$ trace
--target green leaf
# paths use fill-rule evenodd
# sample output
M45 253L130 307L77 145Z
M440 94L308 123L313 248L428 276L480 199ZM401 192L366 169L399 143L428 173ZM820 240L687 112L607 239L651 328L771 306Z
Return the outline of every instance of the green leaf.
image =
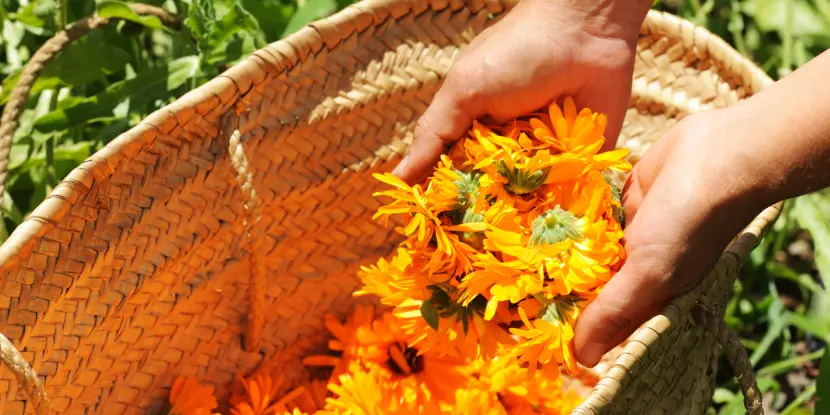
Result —
M757 377L774 376L783 374L788 372L802 364L822 357L825 353L825 349L821 349L821 350L772 363L757 371Z
M132 11L128 5L120 1L110 0L104 0L99 2L96 6L97 14L102 17L107 18L117 18L137 23L152 29L163 29L164 26L158 17L152 16L141 16Z
M826 341L830 339L830 326L826 319L818 319L810 318L802 314L792 313L789 318L791 324L806 332L810 333Z
M431 301L427 300L422 303L420 310L422 317L427 323L431 327L435 330L438 330L439 324L439 317L438 310Z
M194 56L177 59L164 66L139 74L133 79L117 82L111 85L102 92L94 96L80 101L69 107L56 110L42 117L35 122L35 128L43 132L63 130L67 128L85 123L94 119L111 116L114 108L123 101L130 99L131 106L135 108L152 103L157 99L167 96L172 91L181 86L198 72L198 58Z
M295 10L294 4L277 0L242 0L243 6L250 14L256 18L262 31L267 39L277 39L283 36L285 29Z
M66 86L81 86L104 78L105 76L121 72L126 64L131 59L129 53L107 41L104 35L98 32L94 32L74 42L50 62L36 80L29 93L29 97L34 97L44 90ZM3 81L3 88L0 94L0 105L5 105L20 77L20 70Z
M206 52L216 45L211 42L213 38L216 25L216 13L212 0L192 0L188 16L184 22L185 26L190 30L192 34L197 40L198 47L201 52Z
M335 0L305 0L304 2L300 2L297 10L289 22L283 34L284 37L297 31L310 23L327 16L331 14L337 10L337 4Z
M55 25L54 25L57 6L56 0L38 0L29 3L27 6L19 10L13 17L27 26L35 34L39 36L49 36L54 33Z
M826 33L826 22L808 2L803 0L790 0L786 1L774 0L747 0L744 4L744 9L748 15L754 17L757 25L761 30L769 32L774 31L781 33L791 30L790 34L794 36L813 35L820 35ZM792 25L788 27L787 22L788 7L791 14Z
M768 311L768 316L770 323L766 333L759 344L750 357L750 361L753 366L757 365L772 345L775 340L781 335L781 333L787 326L792 313L786 311L783 304L776 295L775 301Z
M820 363L818 377L816 383L816 392L817 400L815 408L815 412L818 414L825 414L830 413L830 353L825 353Z
M794 415L803 414L805 409L801 406L806 402L810 400L816 392L817 388L815 383L813 383L803 391L785 408L780 412L780 415ZM815 413L823 414L826 412L821 412L817 407Z
M207 65L233 65L246 58L256 50L256 44L253 38L243 32L243 36L234 36L234 39L216 48L209 53L206 59Z
M224 14L216 26L215 33L214 44L217 45L224 42L235 34L244 31L248 33L255 38L259 37L264 43L264 39L260 34L259 23L239 2L239 0L235 0L227 13Z
M731 401L735 399L736 394L728 389L721 388L717 388L714 393L713 398L713 402L720 404L726 403Z
M796 199L793 208L792 215L800 226L809 231L815 246L814 251L816 256L815 261L820 274L824 278L828 278L824 282L825 289L830 290L830 192L824 191L805 195Z
M4 196L2 210L3 208L3 216L11 221L16 224L22 223L25 217L15 203L13 199L9 193L5 191ZM9 235L5 235L6 238Z

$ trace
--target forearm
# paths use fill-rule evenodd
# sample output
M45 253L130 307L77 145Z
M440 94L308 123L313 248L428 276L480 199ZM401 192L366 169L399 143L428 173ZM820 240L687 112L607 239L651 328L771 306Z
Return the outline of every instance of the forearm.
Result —
M736 107L734 123L745 126L746 133L738 137L727 137L731 147L728 151L738 154L748 185L746 191L760 202L767 205L782 200L798 196L830 186L830 83L826 80L830 71L830 51L827 51L788 76Z
M551 15L560 20L581 22L582 28L586 33L599 37L623 39L635 42L641 26L654 0L524 0L525 3L530 3L539 8L541 13Z

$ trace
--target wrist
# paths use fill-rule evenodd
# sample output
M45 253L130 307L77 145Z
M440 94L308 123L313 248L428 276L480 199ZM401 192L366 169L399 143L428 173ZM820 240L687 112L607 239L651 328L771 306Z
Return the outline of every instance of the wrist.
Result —
M779 187L775 175L767 174L765 169L759 164L758 149L751 144L752 138L763 132L753 130L750 111L743 102L731 107L708 111L705 116L709 118L710 127L699 144L707 154L698 162L705 179L702 188L707 188L712 206L727 213L730 217L745 216L748 221L767 207L778 201L775 189ZM770 159L765 165L769 166Z
M540 13L550 16L556 20L576 23L586 34L600 38L610 38L624 40L633 44L636 40L643 22L652 4L652 0L524 0L529 6L537 8Z

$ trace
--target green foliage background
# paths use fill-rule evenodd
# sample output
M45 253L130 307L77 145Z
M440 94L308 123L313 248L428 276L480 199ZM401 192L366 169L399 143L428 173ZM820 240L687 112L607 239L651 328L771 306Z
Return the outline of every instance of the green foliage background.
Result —
M345 7L353 0L152 0L143 2L161 6L185 19L184 30L166 29L157 18L138 17L117 0L0 0L0 106L4 106L24 64L45 41L67 24L95 13L126 19L96 31L73 44L49 64L34 86L13 143L7 191L2 198L1 242L73 167L155 110L215 76L256 49L296 31L308 23ZM747 263L727 312L727 323L737 331L748 348L770 407L767 413L796 414L830 414L830 403L816 397L830 397L830 358L822 360L830 329L830 303L824 278L830 278L830 193L824 191L788 201L786 213ZM657 0L653 8L670 11L710 29L760 65L774 78L783 77L830 46L830 0ZM743 414L740 394L726 362L721 361L713 412L721 414ZM782 151L786 151L786 137L782 137ZM820 377L818 367L828 367Z

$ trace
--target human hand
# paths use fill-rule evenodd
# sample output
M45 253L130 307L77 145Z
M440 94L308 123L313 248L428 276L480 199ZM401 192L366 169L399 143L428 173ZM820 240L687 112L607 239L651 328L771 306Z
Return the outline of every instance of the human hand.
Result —
M649 149L632 171L623 193L623 205L626 222L625 236L626 262L583 313L576 324L574 342L577 359L585 366L594 367L606 352L623 341L644 322L658 313L669 301L690 291L700 283L713 268L726 246L767 204L762 198L753 197L753 189L759 188L759 177L753 174L757 170L747 163L745 141L741 136L748 135L744 124L740 123L735 113L742 110L730 108L705 112L689 116L679 123Z
M572 96L578 107L585 107L609 115L604 151L615 146L629 100L636 42L640 27L651 4L649 0L608 1L582 0L523 0L498 23L482 32L461 54L447 75L443 84L417 125L414 141L406 158L396 168L393 174L411 183L428 175L448 146L463 136L475 119L488 116L496 121L506 121L546 106L554 99L563 95Z

